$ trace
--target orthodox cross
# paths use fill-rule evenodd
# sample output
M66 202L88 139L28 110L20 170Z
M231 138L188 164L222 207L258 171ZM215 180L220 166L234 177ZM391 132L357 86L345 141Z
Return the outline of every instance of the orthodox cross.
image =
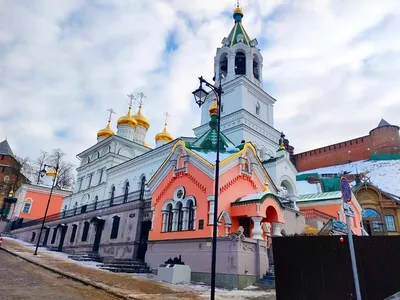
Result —
M135 100L136 102L136 98L133 94L129 94L127 95L130 100L129 103L129 108L132 108L132 105Z
M167 112L164 113L165 117L165 125L167 125L169 118L171 115Z
M112 114L115 114L115 111L111 108L107 110L109 113L109 117L108 122L111 122Z
M140 108L143 104L143 99L146 98L148 98L143 94L145 93L141 92L136 94L138 95L136 96L140 97L139 104Z
M240 6L240 2L241 1L237 0L237 8L241 7Z

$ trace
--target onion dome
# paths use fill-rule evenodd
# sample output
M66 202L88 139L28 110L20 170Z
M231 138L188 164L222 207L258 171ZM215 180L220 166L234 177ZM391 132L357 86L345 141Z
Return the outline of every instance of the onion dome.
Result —
M106 127L105 128L98 131L97 136L98 138L102 137L100 138L107 138L113 135L114 135L114 133L110 127L110 121L108 121L108 123Z
M136 121L137 121L137 125L145 127L147 130L150 126L150 124L148 120L145 116L143 116L141 111L142 107L143 106L139 105L139 109L137 113L133 116Z
M136 127L138 123L134 117L135 116L131 116L131 108L130 106L126 115L119 118L117 122L117 125L126 125L130 126L134 128Z
M156 142L158 141L162 141L171 142L173 139L172 135L167 131L167 125L165 124L163 131L157 134L155 138Z
M215 96L214 101L214 103L210 106L209 111L210 115L216 115L218 114L218 110L217 99Z

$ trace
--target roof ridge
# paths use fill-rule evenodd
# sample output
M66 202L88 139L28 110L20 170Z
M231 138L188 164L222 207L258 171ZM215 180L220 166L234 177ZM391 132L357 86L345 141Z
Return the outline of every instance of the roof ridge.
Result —
M4 141L0 142L0 154L3 155L7 155L15 157L14 156L14 154L6 138Z

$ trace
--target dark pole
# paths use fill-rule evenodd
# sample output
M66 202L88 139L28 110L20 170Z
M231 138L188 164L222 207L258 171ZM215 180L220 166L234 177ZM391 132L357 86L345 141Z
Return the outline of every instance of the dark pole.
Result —
M55 169L55 174L53 178L52 185L50 192L49 197L46 208L45 213L39 235L35 250L34 255L37 255L37 252L39 245L43 229L45 224L45 220L47 215L48 210L52 194L55 184L58 171L59 168L58 163Z

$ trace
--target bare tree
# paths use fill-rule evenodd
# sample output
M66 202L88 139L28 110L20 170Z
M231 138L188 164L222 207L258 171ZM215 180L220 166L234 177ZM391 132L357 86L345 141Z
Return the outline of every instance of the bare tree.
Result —
M24 157L26 158L16 156L16 160L18 161L20 165L18 168L18 172L22 174L27 179L30 181L32 181L32 177L35 175L34 168L33 169L32 163L29 157Z
M35 178L36 184L41 184L42 182L41 175L41 171L42 169L43 171L44 165L47 161L49 157L49 154L45 151L41 150L41 152L40 154L33 163L34 167L33 176L34 174Z
M62 189L72 189L75 183L75 179L73 174L74 166L72 163L65 161L64 156L65 158L65 153L60 149L54 149L51 154L48 158L48 164L50 164L54 166L59 165L58 177L57 182L57 186Z

